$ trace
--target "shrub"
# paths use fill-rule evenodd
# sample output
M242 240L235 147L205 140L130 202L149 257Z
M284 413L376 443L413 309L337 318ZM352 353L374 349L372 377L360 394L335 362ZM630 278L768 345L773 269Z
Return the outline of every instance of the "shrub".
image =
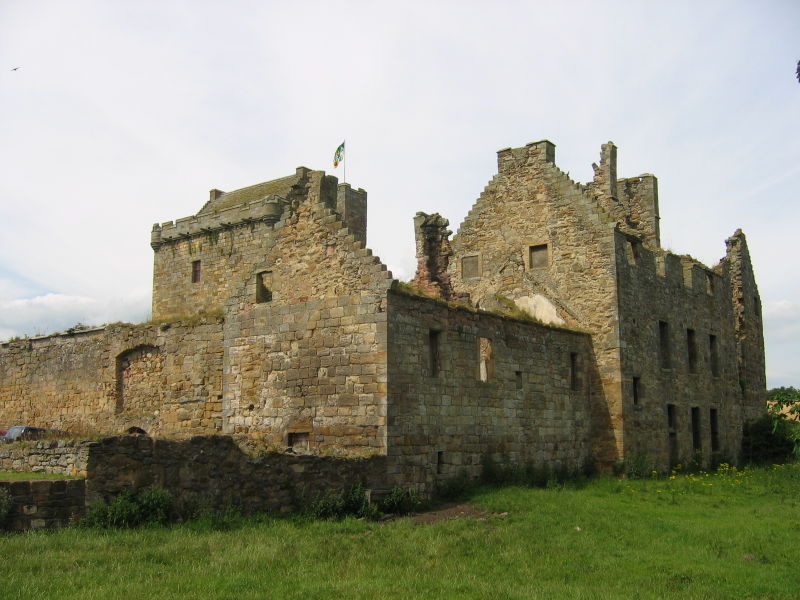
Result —
M123 490L109 503L102 501L98 502L91 506L83 520L83 524L90 527L109 528L125 528L143 525L162 525L167 523L171 517L174 506L173 496L167 491L156 486L151 486L136 493L129 489Z
M312 502L305 512L308 516L318 519L340 519L350 515L361 518L375 518L379 515L377 508L370 504L365 487L360 482L342 491L337 492L329 490Z
M422 501L414 491L396 485L392 490L381 502L379 507L382 512L394 514L403 515L415 512L421 508L423 504Z
M797 455L800 447L800 423L789 421L781 416L765 415L758 420L745 424L742 442L742 457L744 462L759 464L783 463Z

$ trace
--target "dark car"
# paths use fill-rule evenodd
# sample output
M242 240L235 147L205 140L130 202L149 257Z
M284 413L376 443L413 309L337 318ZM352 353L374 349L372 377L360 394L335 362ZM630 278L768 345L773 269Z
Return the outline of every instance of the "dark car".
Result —
M51 433L48 429L26 426L12 426L0 439L0 441L8 442L39 439Z

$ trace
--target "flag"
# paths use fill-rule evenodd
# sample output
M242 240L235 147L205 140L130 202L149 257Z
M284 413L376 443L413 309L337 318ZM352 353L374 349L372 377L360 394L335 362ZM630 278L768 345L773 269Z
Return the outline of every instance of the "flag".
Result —
M345 142L342 143L337 149L334 155L333 164L334 168L338 167L338 165L344 158L345 146Z

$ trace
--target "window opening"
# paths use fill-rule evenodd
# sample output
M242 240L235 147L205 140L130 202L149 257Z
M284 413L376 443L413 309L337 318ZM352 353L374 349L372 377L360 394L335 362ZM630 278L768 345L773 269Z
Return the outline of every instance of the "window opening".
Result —
M689 372L696 373L697 369L697 350L695 332L693 329L687 329L687 351Z
M192 262L192 272L191 279L194 284L201 281L201 260L196 260Z
M570 390L576 391L580 389L580 383L578 375L578 353L570 353Z
M436 470L437 474L442 474L444 471L444 451L438 451L437 454L436 466Z
M700 411L699 407L692 407L691 412L692 439L693 443L693 449L696 453L702 450L701 430L700 415Z
M711 408L709 412L710 422L711 448L712 452L718 452L720 448L719 434L718 411L716 408Z
M530 246L529 249L529 268L533 269L536 268L544 268L548 266L548 245L545 244Z
M640 377L634 376L632 379L632 386L633 404L638 406L640 399L641 395L640 384Z
M429 358L429 375L432 377L437 377L440 372L440 349L439 345L440 339L440 331L434 330L429 330L428 342Z
M272 272L265 271L257 273L256 278L256 302L261 303L270 302L272 299Z
M714 293L714 279L712 274L710 273L706 273L706 291L708 295L713 295Z
M288 435L288 446L296 450L308 450L310 445L310 436L309 432L290 432Z
M479 340L479 377L480 381L485 382L489 381L494 375L494 355L492 339L480 337Z
M674 404L667 404L668 445L669 461L670 468L676 465L678 461L677 429L676 426L676 408Z
M516 389L518 390L522 390L524 386L523 381L523 376L522 371L515 371L515 377Z
M630 265L634 265L638 262L639 256L639 245L637 241L629 240L627 244L627 251L626 253L628 262Z
M660 362L662 368L667 369L671 368L670 351L670 345L669 324L664 321L659 321L659 340Z
M461 262L462 274L462 278L476 278L480 276L479 263L479 257L476 255L462 258Z
M710 334L709 337L710 366L713 377L714 376L719 376L719 361L717 339L716 335Z

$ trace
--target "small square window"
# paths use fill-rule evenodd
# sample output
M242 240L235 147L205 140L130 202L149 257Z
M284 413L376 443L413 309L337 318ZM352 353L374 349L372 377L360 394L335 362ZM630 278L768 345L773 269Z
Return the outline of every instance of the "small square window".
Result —
M462 258L461 262L462 278L476 278L480 276L479 263L479 257L477 256L470 256Z
M261 303L270 302L272 299L272 272L267 271L257 273L256 278L256 302Z
M533 269L538 268L547 268L549 260L548 253L548 244L542 244L529 247L529 268Z
M288 446L296 450L308 450L310 445L310 434L307 432L290 432L288 435Z

